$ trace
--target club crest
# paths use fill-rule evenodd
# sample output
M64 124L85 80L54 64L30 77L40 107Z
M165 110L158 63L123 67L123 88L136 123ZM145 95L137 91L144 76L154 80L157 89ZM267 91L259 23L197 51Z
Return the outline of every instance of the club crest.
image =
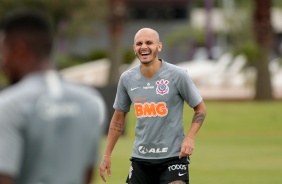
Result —
M167 80L162 79L156 82L157 85L156 92L156 93L162 95L167 94L169 92L169 88L168 85L169 81Z

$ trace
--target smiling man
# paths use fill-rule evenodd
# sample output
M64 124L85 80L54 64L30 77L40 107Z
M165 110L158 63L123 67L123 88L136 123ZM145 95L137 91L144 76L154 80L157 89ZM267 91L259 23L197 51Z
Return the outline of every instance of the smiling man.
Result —
M118 86L114 107L115 111L110 124L106 149L104 155L100 168L100 175L105 182L105 170L111 176L111 155L115 145L122 132L125 125L125 118L130 109L131 104L133 103L137 120L135 132L136 137L131 158L132 164L126 182L130 184L150 184L154 183L167 184L182 184L189 183L189 179L188 164L191 162L189 156L192 155L194 148L194 140L205 118L206 112L206 106L186 70L178 67L158 58L158 54L162 48L162 44L159 39L159 35L155 30L148 28L142 28L135 35L133 48L136 55L140 61L140 66L136 67L125 72L121 75ZM186 101L190 107L194 109L194 114L191 127L185 136L183 125L183 109L184 101Z

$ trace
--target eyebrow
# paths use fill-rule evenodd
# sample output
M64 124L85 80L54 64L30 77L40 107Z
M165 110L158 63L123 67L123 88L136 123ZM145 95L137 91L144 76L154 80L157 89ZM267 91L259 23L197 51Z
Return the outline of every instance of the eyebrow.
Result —
M154 43L154 41L152 40L146 40L145 43ZM143 43L143 41L136 41L135 44Z

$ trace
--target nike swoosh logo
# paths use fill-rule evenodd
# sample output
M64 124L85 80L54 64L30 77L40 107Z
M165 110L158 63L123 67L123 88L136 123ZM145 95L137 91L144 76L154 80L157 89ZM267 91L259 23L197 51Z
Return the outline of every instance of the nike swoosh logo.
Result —
M131 88L131 91L133 91L141 87L134 87L136 88Z
M184 175L188 173L178 173L179 176L183 176Z

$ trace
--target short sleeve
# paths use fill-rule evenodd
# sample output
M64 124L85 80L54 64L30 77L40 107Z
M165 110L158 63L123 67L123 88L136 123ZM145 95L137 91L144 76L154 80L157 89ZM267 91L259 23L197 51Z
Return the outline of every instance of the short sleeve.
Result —
M19 114L19 109L16 104L11 104L1 96L0 101L0 173L8 175L13 177L17 175L19 171L22 156L23 148L23 142L21 134L21 124L22 118L20 112Z
M127 91L126 85L126 81L128 78L126 74L127 73L123 73L120 78L117 89L117 93L115 99L114 106L113 104L114 109L119 110L125 112L129 112L131 103L131 101Z
M190 76L189 75L187 70L181 69L179 73L179 76L177 81L176 84L178 90L183 99L187 102L189 106L193 108L194 107L198 105L202 100L202 98L197 89Z

